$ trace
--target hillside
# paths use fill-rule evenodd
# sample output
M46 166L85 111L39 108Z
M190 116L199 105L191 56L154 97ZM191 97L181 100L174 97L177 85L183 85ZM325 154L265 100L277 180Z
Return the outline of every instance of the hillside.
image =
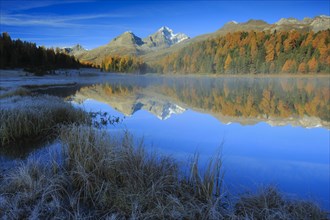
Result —
M324 31L314 32L283 31L271 32L252 31L247 32L243 31L238 31L233 33L229 32L225 36L221 36L198 42L193 43L181 49L166 56L162 59L152 65L158 72L167 73L207 73L230 74L239 74L250 73L254 74L263 73L307 73L330 72L330 29Z
M201 35L183 42L174 46L150 53L142 55L143 60L148 63L155 63L169 54L177 52L181 49L191 44L226 35L226 34L241 31L262 31L274 33L272 32L277 31L291 31L295 30L299 32L305 33L311 31L316 32L324 30L330 29L330 17L322 15L311 18L305 18L302 20L298 20L294 18L283 18L273 24L270 24L262 20L258 20L250 19L249 21L240 23L233 21L228 22L222 27L218 30L212 33L206 34Z

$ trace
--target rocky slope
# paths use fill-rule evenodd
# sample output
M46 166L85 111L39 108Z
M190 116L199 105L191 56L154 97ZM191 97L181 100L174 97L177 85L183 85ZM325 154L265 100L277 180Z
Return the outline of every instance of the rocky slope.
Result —
M145 46L150 47L148 48L154 49L167 48L173 45L181 42L190 38L186 35L182 33L180 33L174 34L173 30L165 26L161 28L154 34L148 36L148 37L143 39L144 43L145 41Z
M295 18L282 18L277 22L270 24L262 20L250 20L246 22L239 23L234 21L226 23L223 27L216 32L218 34L225 34L229 32L242 31L272 31L270 32L277 31L288 31L292 30L303 31L312 31L317 32L323 30L330 29L330 16L321 15L313 18L304 18L303 20L299 20Z
M79 55L86 52L87 51L82 45L78 44L74 45L73 47L69 47L63 48L65 52L66 53L70 55L76 56L80 56Z

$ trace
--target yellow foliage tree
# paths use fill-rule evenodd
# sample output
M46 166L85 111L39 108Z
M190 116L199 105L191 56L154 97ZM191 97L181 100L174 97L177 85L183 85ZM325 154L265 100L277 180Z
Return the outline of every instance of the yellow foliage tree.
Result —
M282 71L286 73L293 72L296 64L297 63L293 60L290 59L286 61L282 68Z
M225 61L224 67L225 71L226 71L230 69L231 61L232 63L232 59L229 53Z
M318 62L314 56L313 58L311 58L308 62L309 71L312 72L317 72L318 66Z
M300 63L298 68L298 72L302 73L306 73L306 65L303 61L302 63Z
M265 56L266 62L270 62L274 60L275 54L275 48L273 44L272 43L268 43L266 46L266 58Z

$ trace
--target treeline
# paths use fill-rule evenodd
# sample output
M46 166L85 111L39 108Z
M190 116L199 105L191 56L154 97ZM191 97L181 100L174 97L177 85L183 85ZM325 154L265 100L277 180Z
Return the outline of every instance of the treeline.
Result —
M167 56L158 62L154 67L158 72L169 73L208 73L231 74L243 74L250 73L254 74L263 73L267 74L270 73L330 73L330 29L318 32L301 33L296 31L285 32L285 31L271 33L269 32L242 32L228 33L227 35L192 44L174 53Z
M102 71L112 72L127 73L136 73L143 74L147 72L148 67L147 65L141 58L133 56L108 56L102 61L101 68Z
M33 72L40 74L44 73L50 70L61 68L78 68L82 66L74 57L61 52L61 49L57 48L56 49L41 47L42 46L37 47L35 43L32 43L24 41L24 42L19 39L15 40L12 40L8 33L2 33L0 40L0 68L24 68Z

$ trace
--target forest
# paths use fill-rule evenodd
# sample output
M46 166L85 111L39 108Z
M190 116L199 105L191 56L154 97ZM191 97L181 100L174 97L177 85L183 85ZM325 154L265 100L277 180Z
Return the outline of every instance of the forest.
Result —
M101 68L102 71L110 72L129 73L136 73L143 74L147 72L148 67L147 65L142 59L135 56L130 56L126 55L128 56L109 56L107 57L102 61Z
M84 66L72 56L70 56L62 52L60 48L52 49L54 48L46 48L42 46L38 46L34 43L24 41L24 42L19 39L15 40L12 40L8 33L3 33L0 37L0 52L1 56L0 61L0 69L11 68L23 68L38 75L38 74L42 75L50 70L61 68L78 68Z
M304 74L309 73L330 73L330 29L324 31L303 33L296 31L280 31L272 33L268 32L257 32L253 31L247 32L236 32L188 45L176 52L170 54L155 64L154 67L157 72L168 73L207 73L230 74L257 74L300 73Z

